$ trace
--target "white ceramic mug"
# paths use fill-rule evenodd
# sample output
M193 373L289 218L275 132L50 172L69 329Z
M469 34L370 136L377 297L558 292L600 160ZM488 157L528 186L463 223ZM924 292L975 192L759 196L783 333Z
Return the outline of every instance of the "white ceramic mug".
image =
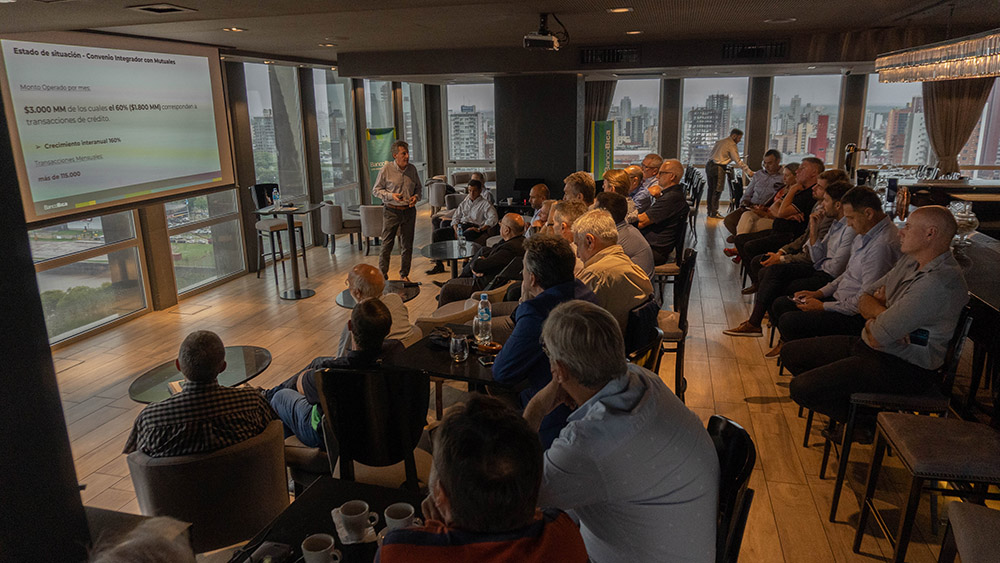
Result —
M305 563L339 563L342 558L341 552L335 548L335 540L331 535L319 533L308 536L302 543L301 548L303 555L303 559Z
M346 503L332 511L332 516L335 521L339 520L346 532L354 539L358 539L363 537L368 527L372 526L379 521L379 515L375 512L369 510L369 505L365 502L361 500L354 500Z
M415 510L413 506L405 502L401 502L389 506L384 512L386 527L387 530L393 530L408 527L412 525L422 525L422 519L415 517Z

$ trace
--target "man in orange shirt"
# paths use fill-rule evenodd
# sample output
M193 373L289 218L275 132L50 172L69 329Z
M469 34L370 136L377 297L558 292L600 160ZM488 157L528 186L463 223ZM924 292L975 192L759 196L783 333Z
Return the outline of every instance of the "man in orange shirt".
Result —
M475 395L463 407L459 407L444 420L436 433L434 463L429 481L429 495L422 505L426 525L395 530L387 534L375 561L385 563L401 562L416 563L445 561L460 562L587 562L588 558L578 527L565 513L557 510L537 510L536 505L542 477L542 451L538 436L519 415L494 398Z

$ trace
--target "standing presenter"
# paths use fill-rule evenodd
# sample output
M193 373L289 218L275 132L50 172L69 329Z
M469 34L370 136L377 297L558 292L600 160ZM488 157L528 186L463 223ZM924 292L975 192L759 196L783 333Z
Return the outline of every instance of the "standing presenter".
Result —
M391 146L393 162L389 162L381 169L373 186L372 194L382 200L384 204L382 242L379 258L379 267L384 277L388 280L389 263L397 232L399 232L401 240L401 259L400 276L403 281L410 281L408 277L411 263L416 214L415 206L421 197L421 183L415 167L409 163L408 142L397 140Z

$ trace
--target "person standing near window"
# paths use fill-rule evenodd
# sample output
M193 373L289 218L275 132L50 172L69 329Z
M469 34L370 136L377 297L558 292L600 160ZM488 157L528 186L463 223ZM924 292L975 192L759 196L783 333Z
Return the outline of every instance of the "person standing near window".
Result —
M385 164L379 173L372 189L373 196L381 199L384 205L383 218L382 244L379 257L379 268L385 278L388 279L389 262L397 231L401 239L401 255L400 278L407 283L411 263L416 213L415 206L420 199L422 186L415 166L409 163L409 146L405 141L397 140L391 146L393 161Z

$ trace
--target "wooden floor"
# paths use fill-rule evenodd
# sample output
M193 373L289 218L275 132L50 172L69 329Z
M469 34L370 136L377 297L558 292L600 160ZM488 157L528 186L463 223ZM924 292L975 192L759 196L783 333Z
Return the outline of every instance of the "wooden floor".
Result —
M81 493L85 505L139 513L122 448L133 421L143 406L128 399L127 388L138 373L174 357L182 338L193 329L215 330L227 345L251 344L266 347L273 355L273 365L252 383L267 388L287 378L315 356L333 354L349 311L334 304L349 268L361 262L377 265L377 249L366 257L341 236L334 256L322 247L310 249L308 286L318 291L314 298L293 302L278 299L270 271L259 278L249 274L185 300L169 310L150 313L114 329L53 352L78 478L87 488ZM802 447L804 424L788 394L788 376L779 376L774 360L765 360L766 338L733 338L721 332L747 318L752 298L739 295L738 267L722 254L726 233L719 220L703 220L697 225L699 258L690 308L690 331L685 366L688 382L687 405L705 420L715 412L736 420L749 431L757 447L758 460L749 485L756 491L740 558L742 562L882 561L892 553L887 540L866 535L860 556L850 550L859 508L856 496L845 489L837 523L827 522L833 480L818 478L822 444L817 420L809 449ZM941 537L930 534L929 498L925 494L907 561L935 561ZM444 280L447 275L425 276L429 263L415 251L411 279L424 282L423 292L409 304L411 319L429 313L435 308L433 279ZM902 472L891 458L887 463L888 481L880 486L879 497L892 510L902 501ZM855 447L849 485L857 492L862 488L870 447ZM427 207L419 211L415 248L429 243L431 229ZM673 386L673 356L665 356L660 376ZM397 276L399 256L393 255L391 277Z

